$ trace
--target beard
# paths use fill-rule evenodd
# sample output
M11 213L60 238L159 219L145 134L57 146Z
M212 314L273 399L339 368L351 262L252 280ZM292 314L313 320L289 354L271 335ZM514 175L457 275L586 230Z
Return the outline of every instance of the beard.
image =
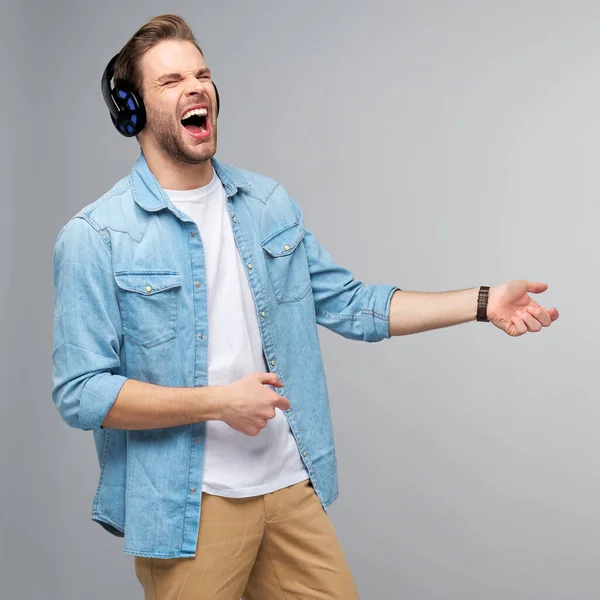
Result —
M210 127L210 138L192 145L194 141L191 137L191 144L186 144L183 138L185 134L179 121L174 121L171 116L150 110L145 128L149 130L160 148L173 160L192 165L205 162L213 157L216 152L217 135L216 128L216 123L211 114Z

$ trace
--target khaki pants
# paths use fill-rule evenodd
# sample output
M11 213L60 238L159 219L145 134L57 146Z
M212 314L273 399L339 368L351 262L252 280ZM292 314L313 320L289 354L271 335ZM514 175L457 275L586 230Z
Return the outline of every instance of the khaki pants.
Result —
M321 505L311 484L308 480L263 496L240 499L232 499L203 494L197 554L194 558L158 559L135 557L136 574L144 590L146 600L240 600L240 596L245 600L358 600L358 595L346 560L332 525Z

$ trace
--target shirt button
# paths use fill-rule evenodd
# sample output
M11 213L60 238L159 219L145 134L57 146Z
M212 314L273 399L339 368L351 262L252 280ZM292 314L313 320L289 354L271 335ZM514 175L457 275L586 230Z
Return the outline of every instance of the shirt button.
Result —
M273 360L271 360L271 365L274 366L275 365L275 361Z
M285 245L284 248L285 251L287 251L291 248L290 247L289 245Z
M232 219L235 224L237 221L236 217L234 216Z
M191 494L195 494L196 492L196 488L191 488L190 491Z
M265 311L262 311L261 314L262 317L264 318L266 315Z
M253 267L254 266L250 263L249 262L247 266L250 271Z
M195 286L198 288L202 287L201 286L201 282L197 281L196 283L195 281Z
M199 444L201 442L201 438L200 437L196 437L194 440L195 443Z
M203 333L201 333L198 335L199 339L204 339L204 337L205 337Z
M152 290L151 286L147 285L145 289L147 293L148 292L151 292Z
M304 452L302 453L305 458L307 455L306 451L302 451Z
M190 237L194 238L195 236L195 231L191 231L190 233Z

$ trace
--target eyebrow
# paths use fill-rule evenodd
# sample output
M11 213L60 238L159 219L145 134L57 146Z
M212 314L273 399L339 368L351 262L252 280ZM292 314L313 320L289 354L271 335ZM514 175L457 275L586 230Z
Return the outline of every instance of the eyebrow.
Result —
M179 73L170 73L161 75L158 79L158 82L162 82L167 80L172 79L178 80L182 78L182 75ZM207 74L210 74L210 70L207 67L199 69L196 73L196 77Z

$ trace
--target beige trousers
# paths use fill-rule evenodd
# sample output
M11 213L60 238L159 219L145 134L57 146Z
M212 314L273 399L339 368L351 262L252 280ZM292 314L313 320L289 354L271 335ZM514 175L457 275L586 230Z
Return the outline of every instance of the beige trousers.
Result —
M240 596L245 600L358 600L358 594L347 563L331 522L323 509L309 480L262 496L240 499L232 499L203 494L202 499L200 527L196 556L192 558L158 559L135 557L135 572L145 592L145 600L240 600Z

